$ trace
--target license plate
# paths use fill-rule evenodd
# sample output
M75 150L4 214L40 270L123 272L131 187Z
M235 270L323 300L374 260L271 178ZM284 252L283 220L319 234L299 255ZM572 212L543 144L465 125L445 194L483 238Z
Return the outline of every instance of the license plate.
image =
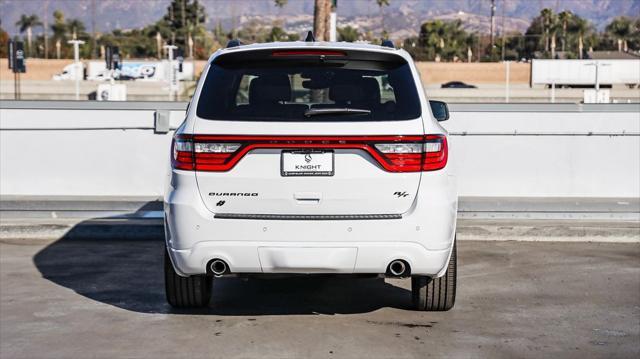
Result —
M281 176L334 176L334 151L283 151L281 157Z

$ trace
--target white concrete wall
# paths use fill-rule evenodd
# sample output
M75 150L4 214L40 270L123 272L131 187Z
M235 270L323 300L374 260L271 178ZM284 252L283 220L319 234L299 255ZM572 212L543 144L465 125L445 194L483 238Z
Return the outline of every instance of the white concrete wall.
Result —
M458 170L460 196L551 197L640 197L640 105L597 105L581 107L576 105L452 105L451 120L442 124L451 132L451 165ZM170 112L171 127L176 128L184 117L184 104L158 103L135 103L113 104L42 102L35 103L0 101L0 195L87 196L162 196L172 133L154 134L154 108L174 109Z
M451 164L456 167L459 179L459 192L461 196L568 197L640 197L640 112L453 112L450 121L442 123L451 133Z

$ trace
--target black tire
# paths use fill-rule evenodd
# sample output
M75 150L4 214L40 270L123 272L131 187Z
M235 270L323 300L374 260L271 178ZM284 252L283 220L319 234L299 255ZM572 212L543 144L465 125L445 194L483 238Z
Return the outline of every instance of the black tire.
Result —
M455 239L447 270L443 276L438 278L433 278L426 276L412 276L412 297L414 306L416 310L425 311L447 311L453 308L455 302L457 274L457 255L456 243Z
M212 286L212 279L204 275L194 275L186 277L179 276L176 272L165 248L164 268L165 280L165 291L167 300L170 305L177 308L193 308L204 307L208 305L211 296Z

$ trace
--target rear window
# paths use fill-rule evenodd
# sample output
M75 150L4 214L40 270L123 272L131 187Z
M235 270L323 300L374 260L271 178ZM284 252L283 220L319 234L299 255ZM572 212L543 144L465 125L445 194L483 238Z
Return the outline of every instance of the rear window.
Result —
M387 55L369 56L365 53L337 52L338 56L305 55L277 56L270 52L252 51L220 56L209 69L198 101L197 114L201 118L214 120L237 121L392 121L415 119L421 115L420 102L409 64L398 55Z

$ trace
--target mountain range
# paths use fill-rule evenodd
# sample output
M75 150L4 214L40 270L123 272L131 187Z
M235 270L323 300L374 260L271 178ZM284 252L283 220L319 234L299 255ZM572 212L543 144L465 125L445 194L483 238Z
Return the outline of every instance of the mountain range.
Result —
M381 12L375 0L338 0L338 26L350 25L362 31L370 31L375 34L382 30L382 23L393 38L400 38L416 34L422 22L432 19L461 19L466 30L483 33L489 33L491 6L491 0L392 0ZM117 28L124 29L139 28L156 21L164 15L170 0L0 0L0 25L13 36L19 32L16 23L22 14L37 14L42 20L46 14L50 25L52 21L53 10L61 10L67 19L76 17L85 23L89 32L95 27L96 32L107 32ZM496 31L500 33L503 23L505 31L525 31L532 18L538 15L543 8L550 8L557 12L569 10L589 20L600 30L616 16L640 16L640 0L496 0ZM226 29L252 21L267 25L279 21L289 31L301 31L311 28L314 0L291 0L281 9L276 7L273 0L198 0L205 7L208 17L206 25L211 30L219 21ZM42 33L42 28L36 28L33 33Z

